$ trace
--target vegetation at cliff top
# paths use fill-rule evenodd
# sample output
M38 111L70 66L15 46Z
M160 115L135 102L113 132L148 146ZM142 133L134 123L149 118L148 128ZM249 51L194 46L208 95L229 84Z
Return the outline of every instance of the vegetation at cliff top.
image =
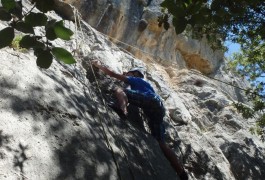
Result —
M44 68L49 68L54 58L67 64L75 63L75 59L73 58L72 54L65 49L60 47L55 47L52 45L52 41L58 38L65 40L69 40L73 33L70 29L66 28L62 20L58 21L54 19L50 19L45 13L49 11L54 10L55 7L54 0L31 0L32 8L26 13L22 11L23 6L22 1L8 0L1 0L2 6L0 9L0 20L8 22L9 26L5 28L0 31L0 49L14 44L13 40L18 41L15 37L15 30L22 32L24 35L19 42L14 42L19 44L19 48L33 49L34 53L37 58L36 62L39 67ZM36 27L40 27L44 29L46 35L37 35L35 32ZM36 8L40 12L33 12Z
M159 27L163 25L165 29L169 29L169 20L171 20L177 34L179 34L185 31L191 31L192 37L198 39L206 36L210 43L215 47L221 47L223 42L228 40L241 45L242 51L234 56L233 61L230 62L231 67L239 74L248 79L251 83L253 87L246 92L247 96L253 103L253 107L248 107L241 103L234 103L243 116L247 118L257 118L257 127L251 130L254 131L264 139L265 132L265 93L264 89L265 79L265 41L265 0L164 0L161 4L163 15L158 18Z

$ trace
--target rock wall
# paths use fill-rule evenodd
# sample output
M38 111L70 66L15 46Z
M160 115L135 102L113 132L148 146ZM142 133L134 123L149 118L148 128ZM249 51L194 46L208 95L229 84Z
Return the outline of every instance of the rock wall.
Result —
M83 21L82 26L84 32L85 44L81 43L83 38L81 32L77 32L72 40L66 43L59 40L52 42L57 46L62 46L71 51L77 51L77 45L81 44L86 51L82 54L77 54L77 63L73 65L64 65L54 60L52 65L48 70L40 69L36 66L36 59L31 51L21 52L8 47L0 50L1 61L0 80L1 87L0 92L0 179L41 179L45 180L54 179L153 179L179 179L163 155L157 143L150 134L144 117L134 107L130 107L129 118L125 121L118 116L114 111L105 105L112 96L111 87L120 84L95 69L91 69L90 60L96 58L117 72L123 72L134 66L143 66L147 71L146 77L162 97L167 110L165 121L166 129L166 141L182 161L189 174L190 179L220 179L225 180L238 179L263 179L265 175L265 145L254 135L250 135L249 128L254 123L254 119L243 119L233 107L231 102L240 100L244 102L244 95L237 89L226 85L212 79L212 77L244 86L241 79L235 76L231 72L225 71L225 64L214 66L214 55L203 56L203 51L196 51L196 47L206 43L191 40L182 36L176 36L178 47L182 47L186 53L175 50L176 59L171 60L177 64L169 66L170 62L152 61L145 55L139 54L140 59L125 51L114 44L107 38ZM200 58L204 57L214 68L221 67L208 76L204 76L199 70L189 70L185 58L196 54ZM102 1L85 1L89 6L100 6ZM67 21L66 25L74 30L74 24ZM60 18L57 14L49 13L55 18ZM0 30L7 25L0 23ZM172 46L158 43L165 48ZM126 7L125 0L121 7ZM119 4L123 1L112 1ZM157 1L153 0L150 6Z
M158 27L157 17L161 14L159 4L164 0L96 0L98 1L90 0L78 0L80 1L72 0L64 1L73 4L76 8L80 10L84 20L101 32L111 37L114 42L122 41L128 45L119 44L125 49L134 54L138 58L144 60L150 60L161 61L164 63L172 65L173 64L181 68L185 67L199 70L200 71L205 74L211 74L217 69L223 61L223 52L219 50L214 51L210 48L205 40L201 41L193 40L182 35L176 35L173 26L167 31L162 27Z

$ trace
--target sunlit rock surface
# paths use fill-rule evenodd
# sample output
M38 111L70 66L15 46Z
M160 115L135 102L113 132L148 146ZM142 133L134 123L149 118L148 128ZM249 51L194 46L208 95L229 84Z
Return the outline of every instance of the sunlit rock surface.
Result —
M69 3L75 6L80 12L85 21L89 23L93 27L110 37L113 41L118 43L125 49L134 54L138 58L145 60L154 60L169 64L175 64L180 67L185 67L199 70L205 74L213 73L217 69L218 69L223 60L223 54L220 50L214 51L209 47L206 41L200 41L189 39L182 35L176 35L173 26L167 31L162 27L158 26L157 18L161 14L159 4L163 1L161 0L114 0L78 0L80 1L72 0L66 0L65 2Z
M1 64L0 77L0 179L41 179L45 180L54 179L154 179L179 179L162 153L157 143L149 133L145 118L134 107L130 107L130 117L126 120L122 119L105 104L111 100L112 94L111 88L120 84L90 66L90 59L99 59L107 66L120 73L129 69L133 66L143 66L146 70L146 78L154 87L163 100L167 110L165 121L166 129L166 140L183 163L191 179L238 179L263 179L265 175L265 145L254 135L250 134L249 129L254 123L254 119L243 119L233 106L231 102L236 101L246 102L243 92L213 79L214 78L243 87L247 86L242 79L225 70L226 65L221 57L210 49L206 43L188 39L184 36L176 36L172 30L166 31L157 27L155 16L149 15L145 12L142 16L149 22L145 30L140 32L131 24L127 35L122 26L117 27L116 20L110 14L102 19L97 28L101 31L140 48L162 59L155 58L138 50L130 49L131 54L122 49L83 21L82 26L84 37L79 30L71 41L66 42L59 40L52 42L56 46L62 46L70 51L76 52L75 56L77 61L76 65L65 65L54 60L51 67L47 70L38 68L36 64L36 58L32 51L21 52L8 47L0 50ZM112 5L113 11L121 17L129 19L138 18L139 12L147 11L151 14L157 11L151 12L159 2L154 0L144 9L147 1L108 1ZM107 1L72 1L75 6L79 8L83 16L93 27L97 26L99 16L95 12L104 12ZM100 23L109 21L113 23L109 31ZM65 25L75 31L75 23L66 21ZM86 8L92 12L86 17L84 13ZM52 17L60 19L55 13L48 13ZM0 22L0 30L8 25ZM132 11L136 7L140 8L136 12ZM126 20L121 20L121 24L126 24ZM128 17L130 8L133 14ZM168 59L167 63L161 60Z

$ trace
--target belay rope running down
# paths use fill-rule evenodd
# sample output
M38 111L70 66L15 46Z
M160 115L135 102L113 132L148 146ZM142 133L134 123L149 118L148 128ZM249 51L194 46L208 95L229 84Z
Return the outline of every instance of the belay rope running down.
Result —
M75 7L74 10L75 28L75 30L76 38L78 33L78 28L81 33L81 42L78 42L77 38L76 39L76 49L80 49L82 53L82 56L86 56L90 53L91 53L90 49L85 50L84 47L85 39L83 30L81 26L82 20L81 21L81 16ZM117 173L119 177L120 180L122 180L121 171L117 160L109 139L107 135L107 130L111 134L109 128L105 129L104 124L102 117L102 115L101 117L98 110L97 112L102 130L103 136L105 139L107 145L110 150L115 164L117 169ZM99 33L105 37L122 44L128 47L130 47L150 56L156 58L156 56L139 48L121 41L98 31ZM104 110L106 111L109 116L108 109L106 103L94 71L91 61L89 61L90 67L96 83L96 86L99 92L104 106ZM221 80L212 77L206 76L202 74L191 69L190 73L194 74L214 80L239 89L245 91L249 91L249 90L236 86L231 83L225 82ZM127 165L133 179L135 179L134 175L130 166L130 163L122 145L120 144L119 143L120 146L123 158L125 158ZM117 132L110 117L109 117L109 119L114 129L115 136L118 137L122 137ZM122 47L118 47L121 49L126 52L128 51ZM95 97L91 99L95 102L96 102ZM152 59L149 59L153 62L157 62ZM183 154L180 148L179 149L183 157ZM159 58L163 61L165 59ZM130 55L134 57L132 54ZM150 166L152 167L151 163ZM88 54L85 53L88 52Z
M102 115L101 117L98 110L97 113L100 121L100 125L102 129L103 136L106 142L107 146L110 150L112 155L112 157L117 169L117 173L120 180L124 179L123 177L122 179L121 171L117 160L113 149L111 145L110 141L108 137L106 129L105 129L103 120ZM75 26L76 36L79 28L80 29L82 38L81 37L82 41L81 43L78 43L78 41L76 37L76 42L77 48L81 48L82 55L85 56L86 56L84 48L82 45L83 45L85 39L84 36L83 30L81 26L81 18L76 8L74 8ZM116 137L123 137L118 134L112 121L111 120L107 106L103 95L97 79L94 71L93 66L91 61L89 61L89 64L96 83L97 88L99 92L104 106L104 110L106 111L112 126L114 128L114 132ZM121 150L123 158L125 158L128 168L132 177L132 179L135 179L134 175L130 166L128 158L126 154L122 145L120 144L119 143ZM95 97L94 95L92 98L92 99L95 103L96 102ZM108 129L108 133L110 133L109 127ZM89 53L92 51L88 50ZM77 47L80 46L82 47ZM78 26L79 23L79 27Z
M143 53L151 56L155 58L158 57L154 55L137 47L126 43L115 38L98 31L96 31L105 37L122 44L126 46L137 50ZM191 69L192 72L191 73L202 76L202 77L206 77L213 80L226 84L233 87L237 88L246 92L249 92L249 90L242 88L238 86L234 85L231 83L225 82L219 79L207 76L204 75L196 72ZM76 8L74 8L75 20L77 16L78 22L79 23L82 34L82 44L84 41L84 35L81 26L81 17ZM126 52L128 52L127 50L121 47L118 47L121 49ZM265 96L259 95L257 95L261 97L261 98L265 98ZM159 57L161 60L166 61L166 60L160 57ZM157 62L152 59L149 59L153 62ZM129 55L131 55L135 58L138 58L131 54ZM83 47L81 47L83 52L84 52ZM77 28L77 24L75 22L76 26ZM251 92L249 93L253 93L255 92Z

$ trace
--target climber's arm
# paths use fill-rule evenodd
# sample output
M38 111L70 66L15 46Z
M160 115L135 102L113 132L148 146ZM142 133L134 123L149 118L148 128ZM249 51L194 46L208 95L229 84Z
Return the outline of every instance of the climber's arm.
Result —
M101 66L101 62L96 60L92 61L92 63L93 65L101 70L106 74L117 79L122 81L126 81L127 77L126 76L122 74L118 74L115 72L102 65Z

